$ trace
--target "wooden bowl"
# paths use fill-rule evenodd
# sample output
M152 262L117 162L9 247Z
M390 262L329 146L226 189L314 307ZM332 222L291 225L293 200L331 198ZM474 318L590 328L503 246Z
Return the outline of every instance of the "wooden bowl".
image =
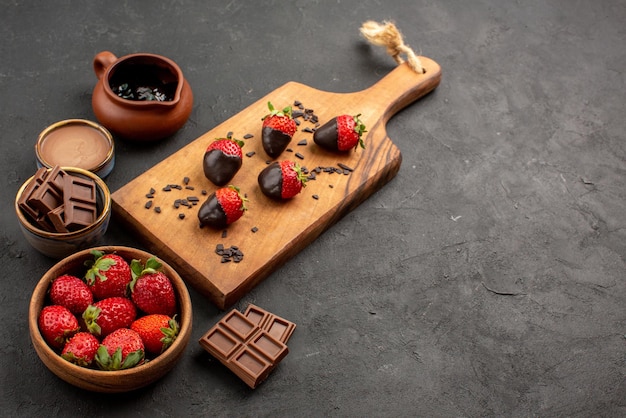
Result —
M62 274L74 274L81 278L85 270L83 262L94 257L90 253L91 249L85 249L60 261L45 273L35 288L29 306L29 327L31 339L36 352L48 369L63 380L75 386L91 391L107 393L127 392L149 385L162 377L173 368L184 352L192 332L192 309L191 300L186 286L179 274L169 265L157 257L162 264L162 271L170 278L176 293L178 302L178 312L177 319L180 325L179 335L172 345L163 353L152 360L130 369L115 371L105 371L81 367L65 360L45 342L38 328L38 317L43 307L48 301L48 290L52 281ZM153 255L138 249L119 246L102 246L94 249L107 253L116 253L128 261L138 259L144 263Z

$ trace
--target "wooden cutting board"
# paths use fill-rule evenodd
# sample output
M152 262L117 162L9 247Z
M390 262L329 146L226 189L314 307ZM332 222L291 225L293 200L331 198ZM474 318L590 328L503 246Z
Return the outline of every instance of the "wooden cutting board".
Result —
M437 87L441 78L441 66L428 58L420 57L426 73L417 75L406 63L398 66L369 89L353 93L335 93L322 91L294 82L287 83L198 138L113 193L112 198L115 220L121 222L140 238L150 250L173 265L185 280L223 310L229 307L333 224L393 178L401 165L401 153L387 136L386 123L397 112ZM348 174L322 171L309 181L301 194L286 202L273 201L263 195L258 187L257 176L269 160L261 145L261 120L268 112L267 101L280 109L299 100L306 109L312 109L321 124L339 114L359 114L368 131L364 137L365 147L341 156L325 151L315 145L311 134L304 128L315 128L314 124L301 118L299 128L287 150L278 159L291 159L312 172L317 167L349 167ZM224 137L229 133L235 138L244 140L243 154L254 152L253 157L244 155L242 167L232 181L248 198L248 212L224 232L199 227L197 211L207 197L216 187L203 174L202 162L205 149L215 138ZM219 243L226 247L237 246L245 256L241 262L224 262L214 251ZM175 208L175 200L196 196L201 200L197 206ZM168 185L178 185L180 189L162 190ZM155 190L154 197L148 198L151 189ZM298 145L305 138L307 145Z

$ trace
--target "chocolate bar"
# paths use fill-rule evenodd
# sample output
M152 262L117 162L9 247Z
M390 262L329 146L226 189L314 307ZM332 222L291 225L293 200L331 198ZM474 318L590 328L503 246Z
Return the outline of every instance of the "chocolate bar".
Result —
M86 227L94 223L97 218L97 192L95 183L92 179L79 177L66 172L56 165L48 171L44 168L39 169L32 180L25 188L18 201L18 205L25 214L42 229L51 232L72 232Z
M295 329L295 324L277 316L254 305L250 304L243 315L238 310L233 310L225 316L199 340L200 345L233 372L249 386L254 389L268 377L270 373L276 366L289 352L286 343Z

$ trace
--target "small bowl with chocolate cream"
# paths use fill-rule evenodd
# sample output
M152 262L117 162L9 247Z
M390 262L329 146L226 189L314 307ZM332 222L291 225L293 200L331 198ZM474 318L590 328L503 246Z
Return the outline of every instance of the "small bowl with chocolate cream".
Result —
M85 248L93 247L99 243L107 230L111 215L111 198L109 189L103 180L92 172L81 168L55 166L51 168L42 167L19 188L15 201L15 210L22 233L31 246L48 257L60 259Z
M39 136L35 148L38 168L51 168L55 166L76 167L93 172L103 179L112 171L115 162L114 143L111 133L103 126L91 121L82 119L68 119L56 123L43 130Z

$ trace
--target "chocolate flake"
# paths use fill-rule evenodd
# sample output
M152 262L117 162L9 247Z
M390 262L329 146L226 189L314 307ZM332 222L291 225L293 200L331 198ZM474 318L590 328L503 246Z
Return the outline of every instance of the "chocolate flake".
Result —
M178 216L179 219L183 219L185 218L185 214L183 213L179 213Z
M228 231L227 230L223 230L221 236L223 237L221 238L226 238L228 234ZM223 245L222 248L223 250Z
M195 190L195 187L191 186L185 186L185 189L190 190Z
M306 146L308 142L306 141L308 140L304 139L300 141L296 144L299 146Z
M245 139L249 139L254 137L254 135L249 133L247 134L246 134L242 137Z
M190 180L189 177L184 177L183 180L183 184L188 185Z
M146 202L144 206L147 209L151 208L153 203L154 202L150 200Z
M336 164L342 169L350 172L354 171L354 169L340 162Z
M309 127L306 127L301 130L304 132L308 133L312 133L315 131Z
M312 199L318 200L319 198L320 197L316 194L315 194L311 196L314 198Z
M161 213L161 208L158 206L156 206L154 210L155 210L156 213Z
M251 157L255 155L256 154L255 151L249 151L251 152L247 152L246 155L247 157Z
M166 192L167 192L171 191L171 187L169 185L164 187L163 188L162 190Z
M304 156L300 153L299 152L295 154L296 157L302 160L304 159Z
M258 227L254 226L256 227L254 227L250 230L254 233L256 233L258 231Z

